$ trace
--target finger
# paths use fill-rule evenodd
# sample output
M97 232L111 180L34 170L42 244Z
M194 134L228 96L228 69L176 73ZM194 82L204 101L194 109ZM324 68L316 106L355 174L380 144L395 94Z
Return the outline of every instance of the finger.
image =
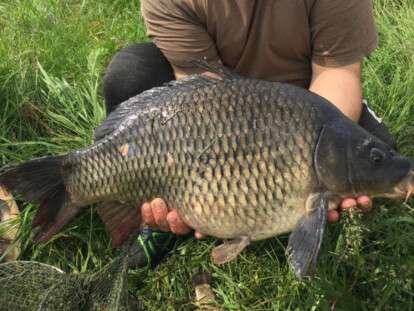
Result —
M344 199L341 203L341 207L342 209L346 209L355 208L357 205L357 203L355 199L351 198L346 198L348 199Z
M196 239L202 239L206 237L207 235L204 234L200 232L196 231L195 230L195 234L194 234Z
M328 211L327 219L329 223L334 223L338 221L340 217L340 216L339 212L335 210L330 210L332 211Z
M174 211L169 212L167 216L167 221L172 232L176 234L181 235L189 233L191 230L182 220L178 214L177 211L173 210Z
M0 208L0 221L5 221L11 218L10 215L11 217L9 210L6 208Z
M165 201L159 198L155 198L157 199L152 200L150 204L151 204L151 207L156 225L158 226L159 230L164 231L170 231L170 229L166 217L167 219L168 210Z
M154 218L150 203L147 202L143 204L141 208L141 212L143 221L143 223L153 228L156 227L155 219Z
M357 203L358 207L361 211L365 213L370 211L372 208L372 200L367 196L361 196L357 198Z

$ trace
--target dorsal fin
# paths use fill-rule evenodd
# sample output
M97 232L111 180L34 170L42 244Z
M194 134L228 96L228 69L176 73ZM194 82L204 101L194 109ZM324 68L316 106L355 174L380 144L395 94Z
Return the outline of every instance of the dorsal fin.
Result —
M175 90L180 89L183 91L190 91L206 85L216 83L220 80L202 75L192 75L183 79L170 81L162 86L153 88L131 98L122 103L112 112L108 116L100 126L95 129L94 135L95 141L102 139L116 130L125 120L134 115L148 112L152 109L160 108L166 101L160 100L164 97L174 96Z
M216 74L223 79L238 79L243 78L225 66L219 63L215 62L210 62L204 59L202 60L192 60L191 63L195 66L201 69L203 69L209 72Z
M110 134L119 127L120 124L129 116L133 113L135 114L139 112L144 110L152 100L152 98L156 98L161 93L159 89L162 89L162 87L158 87L142 93L125 101L118 106L114 111L109 114L102 124L95 129L94 134L95 141L102 139L106 136Z

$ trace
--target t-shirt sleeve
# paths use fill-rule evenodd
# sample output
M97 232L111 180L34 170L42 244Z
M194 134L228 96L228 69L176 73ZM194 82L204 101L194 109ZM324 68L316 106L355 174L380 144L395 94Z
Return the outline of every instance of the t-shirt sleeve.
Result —
M172 65L177 68L182 69L193 67L191 60L204 58L210 61L218 61L218 56L215 43L208 33L200 18L191 6L190 2L186 1L170 0L141 0L141 11L147 30L147 34L160 49Z
M334 67L347 65L361 60L372 52L377 47L378 41L378 37L373 15L372 0L315 0L313 7L311 8L310 17L311 42L312 46L312 61L322 66Z

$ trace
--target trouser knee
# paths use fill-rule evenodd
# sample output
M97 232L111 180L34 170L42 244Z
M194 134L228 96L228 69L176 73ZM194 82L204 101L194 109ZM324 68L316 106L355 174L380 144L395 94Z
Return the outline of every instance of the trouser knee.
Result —
M108 113L114 110L122 102L144 91L163 84L174 79L174 73L170 64L158 48L152 43L137 43L122 49L116 53L107 67L103 81L103 92Z
M364 102L362 111L361 116L359 121L359 125L372 134L394 149L397 149L397 145L395 139L388 129L380 119L370 110L365 102Z

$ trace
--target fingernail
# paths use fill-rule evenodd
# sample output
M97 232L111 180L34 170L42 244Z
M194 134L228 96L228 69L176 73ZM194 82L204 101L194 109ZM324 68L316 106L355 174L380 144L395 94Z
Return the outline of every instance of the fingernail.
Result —
M328 222L333 223L338 221L340 217L339 213L336 211L330 211L328 214Z
M206 236L202 233L197 231L195 233L195 238L198 239L202 239Z

